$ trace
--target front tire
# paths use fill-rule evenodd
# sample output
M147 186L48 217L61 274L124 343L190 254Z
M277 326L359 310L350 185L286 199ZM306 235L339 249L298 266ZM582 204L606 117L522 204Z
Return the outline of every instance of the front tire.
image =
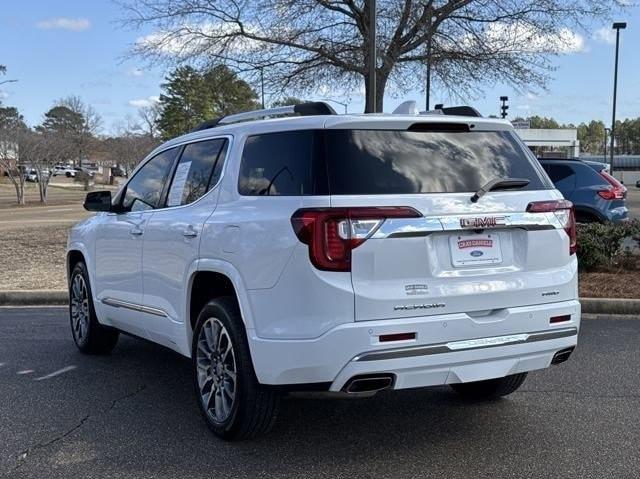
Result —
M258 383L253 367L240 311L234 298L224 297L208 302L200 312L194 332L192 347L192 363L194 383L200 409L210 429L219 437L226 440L246 439L264 434L270 430L275 421L279 407L279 396L277 392Z
M520 373L500 378L466 383L452 384L450 385L452 389L464 397L473 400L490 400L499 398L510 394L517 390L523 383L528 373Z
M120 333L115 329L104 326L98 322L94 307L86 265L82 262L78 262L71 271L69 286L69 314L73 338L76 345L80 351L86 354L102 355L110 353L116 346Z

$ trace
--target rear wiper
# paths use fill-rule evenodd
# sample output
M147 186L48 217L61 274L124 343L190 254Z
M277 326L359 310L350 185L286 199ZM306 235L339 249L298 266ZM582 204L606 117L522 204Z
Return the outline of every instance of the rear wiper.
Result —
M471 202L475 203L489 191L520 189L527 186L531 181L527 179L517 178L494 178L479 189L471 198Z

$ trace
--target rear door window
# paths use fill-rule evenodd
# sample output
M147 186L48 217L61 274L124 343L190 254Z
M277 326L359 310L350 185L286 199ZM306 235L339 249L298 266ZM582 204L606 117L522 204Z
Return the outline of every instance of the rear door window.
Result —
M189 204L200 198L212 187L216 184L219 178L227 142L227 139L215 139L193 143L186 145L176 168L167 198L167 206L175 206Z
M547 189L553 187L533 164L524 149L509 131L422 131L356 130L326 130L326 157L331 195L365 195L474 192L494 178L525 178L531 182L521 190Z
M313 174L316 162L321 131L317 130L304 130L262 134L247 138L244 148L241 163L238 188L241 195L252 196L294 196L314 194L317 189L313 187L319 176Z

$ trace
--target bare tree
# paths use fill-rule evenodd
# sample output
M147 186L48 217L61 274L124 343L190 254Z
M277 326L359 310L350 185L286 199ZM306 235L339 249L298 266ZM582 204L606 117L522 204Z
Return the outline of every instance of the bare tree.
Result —
M159 137L159 133L157 125L161 112L161 108L159 103L152 103L151 105L139 107L138 112L137 111L139 120L138 128L146 135L155 138Z
M0 128L0 169L3 170L14 187L16 192L16 198L18 205L25 205L25 200L24 188L25 186L25 178L23 169L18 162L18 143L20 132L15 128Z
M120 132L119 136L105 139L104 146L108 152L108 159L114 164L120 167L125 173L128 176L138 164L138 163L160 143L158 139L145 134L136 133L135 130L128 129Z
M68 158L73 154L74 146L68 139L58 132L32 132L29 139L30 149L28 152L30 156L29 160L32 168L36 170L38 178L38 186L41 203L47 203L47 198L48 188L52 172L56 164L65 163Z
M369 0L119 0L126 12L124 23L135 28L156 28L156 32L141 39L133 45L132 53L154 61L159 60L170 63L186 62L207 65L222 62L244 73L254 81L263 70L269 89L312 92L320 86L339 91L368 88L368 48L371 38L368 22ZM377 0L377 105L366 105L366 111L381 111L384 93L390 86L396 94L422 85L426 61L430 57L434 79L451 94L459 97L477 91L477 86L502 81L518 89L545 86L553 67L549 56L581 47L582 38L572 31L608 16L615 9L628 3L619 0ZM427 45L431 42L431 55L427 55Z
M92 106L87 104L78 96L69 96L57 101L55 106L67 108L74 113L80 118L79 124L70 131L65 132L69 140L75 144L78 164L81 165L102 125L102 120L100 116Z

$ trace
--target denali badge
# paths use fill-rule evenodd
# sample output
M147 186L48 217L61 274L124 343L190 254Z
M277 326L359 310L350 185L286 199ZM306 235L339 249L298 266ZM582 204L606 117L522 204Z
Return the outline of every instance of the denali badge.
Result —
M418 304L404 305L400 305L394 306L394 310L403 310L408 311L420 309L428 309L441 308L445 307L445 303L432 303L430 304Z
M463 228L486 228L502 226L506 225L506 216L493 216L491 217L460 218L460 226Z

